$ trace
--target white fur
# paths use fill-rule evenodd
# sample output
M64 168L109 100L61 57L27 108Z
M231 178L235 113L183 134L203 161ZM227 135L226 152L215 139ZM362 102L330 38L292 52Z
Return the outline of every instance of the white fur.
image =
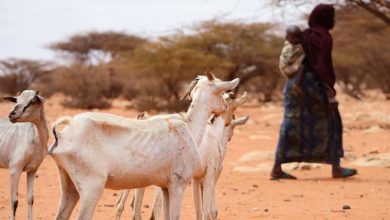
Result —
M18 204L18 188L20 176L23 171L27 171L27 193L28 215L28 219L32 220L32 209L34 197L33 194L33 189L35 174L38 168L42 162L46 154L47 150L48 133L44 110L44 99L36 94L37 92L30 90L24 90L20 96L9 98L17 102L8 118L0 119L0 168L6 168L10 170L10 189L11 211L10 219L15 219L15 215ZM29 102L34 99L39 102L28 105Z
M221 113L225 111L226 107L221 96L222 91L234 88L238 83L238 79L228 82L221 82L217 80L210 81L205 77L200 77L197 84L190 94L193 100L189 109L184 119L176 116L154 117L147 120L135 120L109 114L99 113L84 113L76 115L58 135L58 145L52 152L52 156L57 164L61 180L62 196L59 210L56 219L68 219L76 203L80 199L80 210L78 216L78 220L85 220L92 219L95 208L104 188L121 189L141 188L151 185L156 185L162 188L164 199L164 213L165 219L175 220L180 218L180 211L184 190L193 176L199 176L202 172L198 148L203 136L207 119L212 113ZM61 124L60 120L55 124Z

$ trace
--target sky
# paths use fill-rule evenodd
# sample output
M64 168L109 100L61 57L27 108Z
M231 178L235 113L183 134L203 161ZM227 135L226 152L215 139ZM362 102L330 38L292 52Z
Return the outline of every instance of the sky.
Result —
M269 0L32 0L0 0L0 59L13 58L40 59L50 60L55 59L55 54L46 47L51 43L64 40L77 33L85 33L91 31L123 31L130 34L135 34L151 38L169 34L178 29L215 18L226 20L240 20L246 22L279 22L287 24L302 24L302 16L308 12L307 8L289 8L281 9L273 8L268 5Z

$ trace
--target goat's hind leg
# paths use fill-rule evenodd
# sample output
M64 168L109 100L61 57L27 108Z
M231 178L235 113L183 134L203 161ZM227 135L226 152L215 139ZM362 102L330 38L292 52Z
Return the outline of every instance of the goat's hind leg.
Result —
M133 219L136 220L142 220L142 217L141 212L143 200L145 189L146 188L137 188L135 191L134 198L133 215Z
M59 209L57 213L56 220L67 220L69 219L72 212L79 199L79 195L72 181L66 171L60 167L58 167L59 174L61 183L61 200Z
M128 195L130 191L131 190L127 189L122 191L120 196L117 202L116 203L116 218L114 219L119 220L120 220L120 218L124 209L124 206L126 201L128 197Z
M76 189L77 188L80 195L80 209L77 220L90 220L92 219L98 202L100 198L103 193L105 187L106 179L90 176L89 179L84 177L79 180L83 179L83 182L79 181L78 180L79 185L76 185Z

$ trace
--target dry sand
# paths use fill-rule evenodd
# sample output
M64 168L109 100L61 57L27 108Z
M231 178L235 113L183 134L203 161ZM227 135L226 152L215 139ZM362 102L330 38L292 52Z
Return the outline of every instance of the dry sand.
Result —
M329 166L318 164L290 164L285 167L300 179L293 181L269 181L269 174L283 111L281 103L273 103L252 107L247 106L238 110L238 115L249 115L250 119L247 125L237 128L233 139L229 144L224 166L224 170L218 183L217 192L217 201L219 209L218 219L343 219L390 219L390 102L382 98L370 99L357 102L344 96L340 96L340 109L344 124L344 147L347 155L342 165L356 167L359 171L359 175L349 179L331 179ZM35 184L34 219L53 219L59 204L60 192L56 166L52 158L46 157L37 174ZM119 191L106 190L100 200L93 219L114 219L115 213L114 205L120 193ZM9 176L8 170L0 169L0 219L8 219L10 211L9 192L8 182ZM73 115L84 111L61 108L58 97L49 99L46 104L46 112L49 124L59 117L66 115ZM26 177L23 173L19 188L19 206L17 212L17 219L26 219L27 214L26 203ZM182 210L182 219L195 219L190 185L186 192ZM104 111L129 117L135 117L137 111L125 109L126 102L116 101L114 107ZM144 202L143 215L146 219L151 209L152 188L147 190ZM10 108L10 104L0 103L0 116L5 116ZM123 215L123 219L130 219L131 208L127 202ZM70 218L74 219L77 213L78 205ZM351 209L343 209L343 205L348 205Z

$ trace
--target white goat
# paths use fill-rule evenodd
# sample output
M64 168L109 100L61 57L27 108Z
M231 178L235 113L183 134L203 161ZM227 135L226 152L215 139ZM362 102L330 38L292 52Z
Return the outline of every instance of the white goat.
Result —
M199 148L199 150L202 162L202 167L205 167L205 171L201 176L193 178L193 192L196 215L198 220L202 220L217 219L217 210L215 190L216 185L223 168L223 162L227 148L227 143L232 139L234 128L238 125L242 125L246 123L249 118L248 116L233 120L233 114L237 107L247 102L247 98L246 93L238 99L227 99L228 103L228 109L226 113L218 117L215 117L213 123L206 127L205 134Z
M235 126L245 124L249 117L248 116L232 121L234 112L237 108L239 106L247 102L247 95L246 93L238 99L234 99L227 93L224 99L228 101L227 112L219 117L213 118L213 123L208 125L199 148L202 165L205 171L200 178L194 179L193 187L196 213L197 215L197 219L202 219L202 203L203 205L203 215L205 219L216 219L217 215L217 208L215 200L215 189L216 183L222 171L223 161L227 147L227 143L232 137ZM132 199L133 219L138 220L142 220L141 211L142 202L145 188L137 189ZM155 187L154 196L154 202L152 210L151 220L158 220L161 207L161 190L159 187ZM123 190L116 204L116 220L119 220L124 208L124 205L129 193L129 190ZM203 200L200 199L200 188L202 190ZM138 118L141 119L146 116L143 116Z
M71 117L62 118L53 125L53 132L56 140L50 150L53 158L57 164L60 176L62 192L61 202L56 219L68 219L76 203L80 198L80 209L78 215L78 220L85 220L92 219L96 205L102 193L104 188L119 189L141 188L151 185L156 185L162 188L164 199L164 219L176 220L180 218L180 210L184 191L193 176L197 176L203 173L197 145L198 146L202 140L207 120L212 113L217 114L223 113L226 109L226 104L221 96L222 92L235 88L240 80L236 79L226 82L222 82L214 77L210 72L206 72L207 77L201 75L191 83L191 89L187 91L192 98L192 102L186 115L183 119L177 115L153 118L146 120L135 120L109 114L99 113L84 113ZM56 132L56 128L62 124L67 124L60 134Z
M28 216L29 220L33 219L32 209L34 198L33 193L33 189L35 174L45 156L47 151L48 131L44 110L44 98L38 95L38 91L24 90L19 97L4 97L4 99L17 103L7 118L0 119L0 168L8 168L10 171L10 188L11 212L10 219L15 219L16 212L18 204L18 187L21 174L23 171L27 171L27 194Z

